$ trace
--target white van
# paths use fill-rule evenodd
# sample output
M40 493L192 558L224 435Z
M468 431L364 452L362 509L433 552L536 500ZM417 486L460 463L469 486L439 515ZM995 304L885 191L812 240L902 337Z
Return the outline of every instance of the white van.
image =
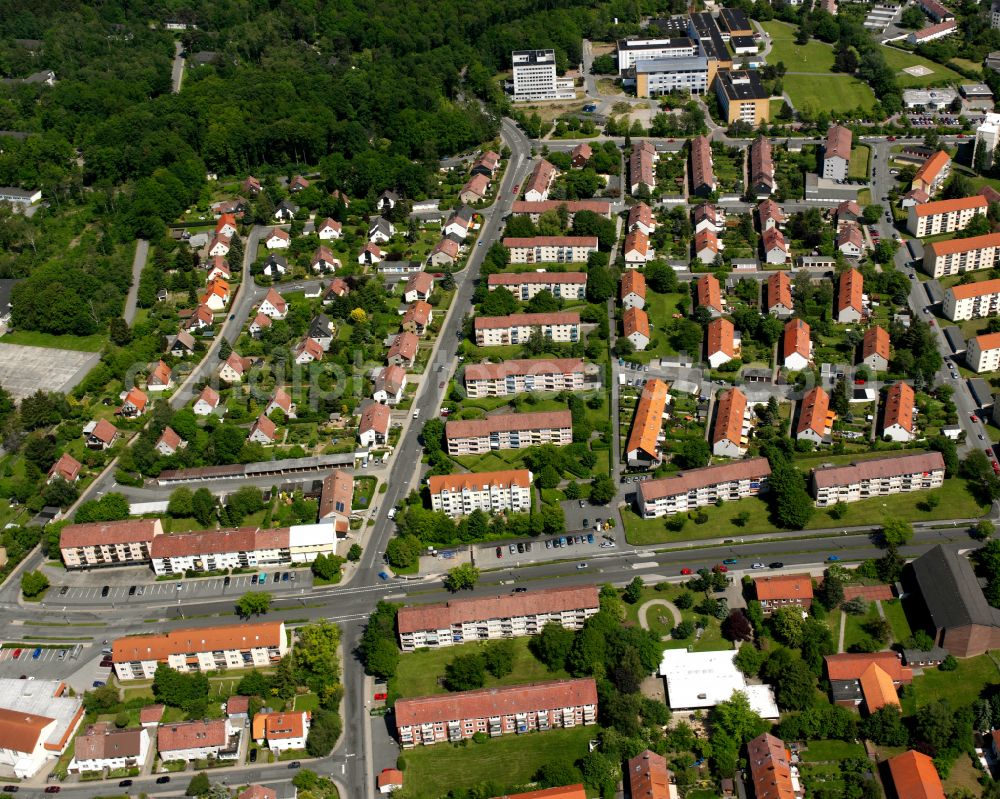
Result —
M388 516L388 520L393 520L395 517L397 511L395 507L389 509Z

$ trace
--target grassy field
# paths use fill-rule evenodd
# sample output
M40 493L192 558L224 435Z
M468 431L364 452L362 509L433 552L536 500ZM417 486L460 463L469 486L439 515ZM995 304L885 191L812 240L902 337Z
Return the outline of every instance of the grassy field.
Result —
M852 150L849 172L849 178L867 179L869 175L869 165L871 150L867 145L856 145Z
M968 705L978 697L986 686L1000 684L1000 669L994 659L1000 657L1000 652L991 652L980 656L958 660L958 667L955 671L949 672L933 669L926 669L923 675L914 678L910 691L902 701L905 714L912 714L917 708L939 699L946 699L955 707Z
M783 62L788 72L828 73L834 64L834 52L831 46L814 39L810 40L806 45L795 45L795 29L792 25L776 20L760 23L772 41L772 49L767 60L772 65L779 61Z
M775 532L777 528L772 524L766 502L756 497L703 508L709 517L707 523L698 526L690 519L681 532L676 533L665 530L665 518L643 520L631 510L622 511L627 540L633 544L649 544L711 539L742 534ZM914 496L905 493L850 503L843 518L835 520L822 509L817 509L804 529L817 529L880 524L887 516L909 520L928 520L950 518L973 518L986 511L978 506L962 480L953 478L945 481L941 489L936 489L942 501L932 512L920 511ZM737 527L732 521L744 510L751 515L744 527ZM856 457L845 456L849 462Z
M897 599L894 599L881 602L886 619L892 628L894 641L900 643L908 638L913 633L907 619L901 602Z
M958 73L942 65L911 53L888 46L883 46L882 51L889 66L896 71L896 78L901 88L907 88L925 86L943 81L963 81L968 80ZM914 65L921 65L931 70L930 74L920 77L913 76L901 70ZM980 68L978 64L976 70Z
M391 681L394 695L409 697L448 693L439 681L444 675L446 665L459 656L481 651L486 643L472 642L466 644L440 649L429 649L403 654L396 675ZM569 675L564 672L551 672L528 651L528 638L512 639L516 653L513 671L504 678L497 679L488 674L485 687L495 687L565 678Z
M863 629L864 625L870 621L879 617L874 602L871 602L866 614L859 616L848 614L846 616L846 625L844 635L844 647L845 651L850 651L852 645L856 644L868 637L867 633Z
M841 74L786 74L782 80L785 91L791 99L796 109L816 112L824 110L834 113L843 113L857 108L870 109L874 106L875 98L871 89L860 80Z
M87 352L96 352L100 351L108 339L104 334L94 334L87 336L65 335L52 335L39 332L24 330L17 330L9 333L0 338L0 344L12 344L48 348L64 349Z
M680 293L660 294L648 289L645 309L649 317L653 344L644 351L634 353L629 359L644 363L648 363L651 359L673 354L675 351L669 341L667 331L672 329L672 314L677 313L676 305L684 295Z
M461 790L487 782L494 783L500 794L529 782L542 765L554 762L572 762L588 753L588 743L598 732L597 727L579 727L516 736L512 735L489 740L482 744L469 743L465 746L443 743L430 747L419 747L405 753L407 794L414 799L439 799L451 790Z
M849 758L861 758L865 757L864 747L858 743L848 742L837 740L821 740L817 741L810 741L807 749L801 752L802 759L807 762L838 761Z

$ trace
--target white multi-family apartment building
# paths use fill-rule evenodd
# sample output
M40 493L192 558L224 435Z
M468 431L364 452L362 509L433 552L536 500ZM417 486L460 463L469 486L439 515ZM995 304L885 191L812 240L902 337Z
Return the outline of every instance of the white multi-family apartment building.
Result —
M428 478L428 486L433 510L443 512L451 517L465 516L478 509L491 514L506 511L521 513L530 511L532 502L532 473L525 469L488 472L468 473L449 475L435 475Z
M502 286L508 290L518 299L523 302L529 301L542 291L547 289L556 299L584 299L587 280L586 272L556 272L538 271L523 273L497 273L489 275L487 283L490 292Z
M563 311L547 313L517 313L501 317L477 317L474 321L474 332L477 346L502 346L526 343L537 329L545 339L555 342L575 342L580 340L580 317L578 312Z
M988 202L981 194L970 197L936 201L913 205L908 208L907 230L914 236L923 237L963 230L977 214L986 214Z
M590 254L598 250L598 237L578 236L537 236L525 238L507 237L503 239L503 246L509 251L511 264L553 263L586 263Z
M551 49L543 50L512 51L513 97L514 102L546 100L574 99L575 95L572 78L557 78L555 52Z
M502 396L539 391L549 392L578 391L584 388L586 369L583 359L525 359L487 363L471 364L465 367L463 376L466 393L471 399L491 396Z
M201 720L164 724L160 724L157 729L157 749L162 761L192 761L212 758L220 760L234 760L238 757L240 745L240 730L234 727L228 719Z
M486 453L493 450L516 449L544 444L565 445L572 443L572 420L570 410L562 411L499 414L479 420L455 420L446 422L445 431L448 453L453 456Z
M638 500L639 513L645 518L653 518L677 513L723 501L730 501L758 495L765 487L771 471L766 458L756 457L750 459L685 471L669 477L639 483Z
M180 629L161 634L125 636L114 641L112 648L113 666L119 680L152 679L159 664L164 663L171 668L183 672L206 672L216 670L271 667L289 651L284 622L276 621L213 627Z
M833 180L845 180L848 176L852 146L852 130L835 124L829 128L824 148L823 165L823 178Z
M978 373L997 371L1000 367L1000 332L972 337L968 342L965 358L969 366Z
M884 457L842 466L832 466L814 469L810 478L817 507L826 507L841 502L853 502L872 497L937 488L943 484L945 467L942 455L938 451L920 454Z
M597 719L598 701L595 679L591 678L562 680L398 700L393 708L398 740L404 749L441 742L457 742L481 733L490 737L595 724Z
M716 418L711 437L713 451L713 455L720 457L740 458L746 454L751 424L751 419L746 395L739 388L731 388L722 395L717 404Z
M980 282L954 286L946 290L942 304L942 311L945 317L952 321L960 321L996 315L1000 309L1000 280L995 279Z
M624 76L627 71L641 61L652 61L662 59L678 59L689 58L697 56L701 50L699 40L686 37L674 37L674 38L618 40L617 45L617 55L619 75Z
M149 731L143 728L117 729L111 722L99 722L88 727L74 742L74 755L67 768L69 773L96 772L137 767L142 767L146 761L150 747Z
M412 651L423 647L442 648L466 642L528 636L540 633L547 623L553 622L567 629L578 629L600 609L598 588L592 585L535 590L493 597L462 599L427 605L408 606L400 609L396 620L402 651Z
M228 530L208 531L158 536L149 548L153 571L158 575L179 574L189 571L204 572L240 568L251 568L295 562L312 562L318 554L336 555L336 537L333 524L329 522L272 529L246 527Z
M163 528L160 519L133 519L118 521L98 522L68 525L60 532L60 553L67 569L102 566L148 564L150 547L155 538L162 536Z
M955 239L930 243L925 246L923 264L925 271L935 278L972 271L994 268L1000 255L1000 232L962 239Z

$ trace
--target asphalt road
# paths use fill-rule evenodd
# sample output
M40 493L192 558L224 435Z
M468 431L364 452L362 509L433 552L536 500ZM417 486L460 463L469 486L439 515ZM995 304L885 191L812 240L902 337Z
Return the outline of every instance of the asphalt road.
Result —
M146 263L149 247L149 241L140 238L136 244L136 251L134 257L132 269L132 282L127 296L123 313L123 319L131 325L135 317L137 308L137 295L142 271Z

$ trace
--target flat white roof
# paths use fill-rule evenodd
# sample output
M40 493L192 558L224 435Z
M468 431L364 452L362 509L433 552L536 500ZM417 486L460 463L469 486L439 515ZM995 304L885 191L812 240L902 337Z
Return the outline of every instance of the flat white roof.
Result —
M82 703L80 698L69 696L68 691L62 696L55 695L63 684L60 680L25 680L9 678L0 678L0 708L42 716L54 719L57 724L46 743L57 745L73 726ZM27 643L24 647L25 654L21 657L30 657L33 646ZM71 648L72 644L68 643L66 648ZM26 670L31 669L26 663Z
M734 692L740 691L746 694L752 708L764 718L778 718L779 712L770 687L765 685L748 685L744 676L734 664L736 650L701 652L668 649L664 651L659 669L659 674L665 678L669 705L673 710L712 707L731 698Z
M294 525L289 528L289 546L293 548L298 547L309 547L325 545L333 545L335 538L335 529L332 521L322 523L303 525Z

